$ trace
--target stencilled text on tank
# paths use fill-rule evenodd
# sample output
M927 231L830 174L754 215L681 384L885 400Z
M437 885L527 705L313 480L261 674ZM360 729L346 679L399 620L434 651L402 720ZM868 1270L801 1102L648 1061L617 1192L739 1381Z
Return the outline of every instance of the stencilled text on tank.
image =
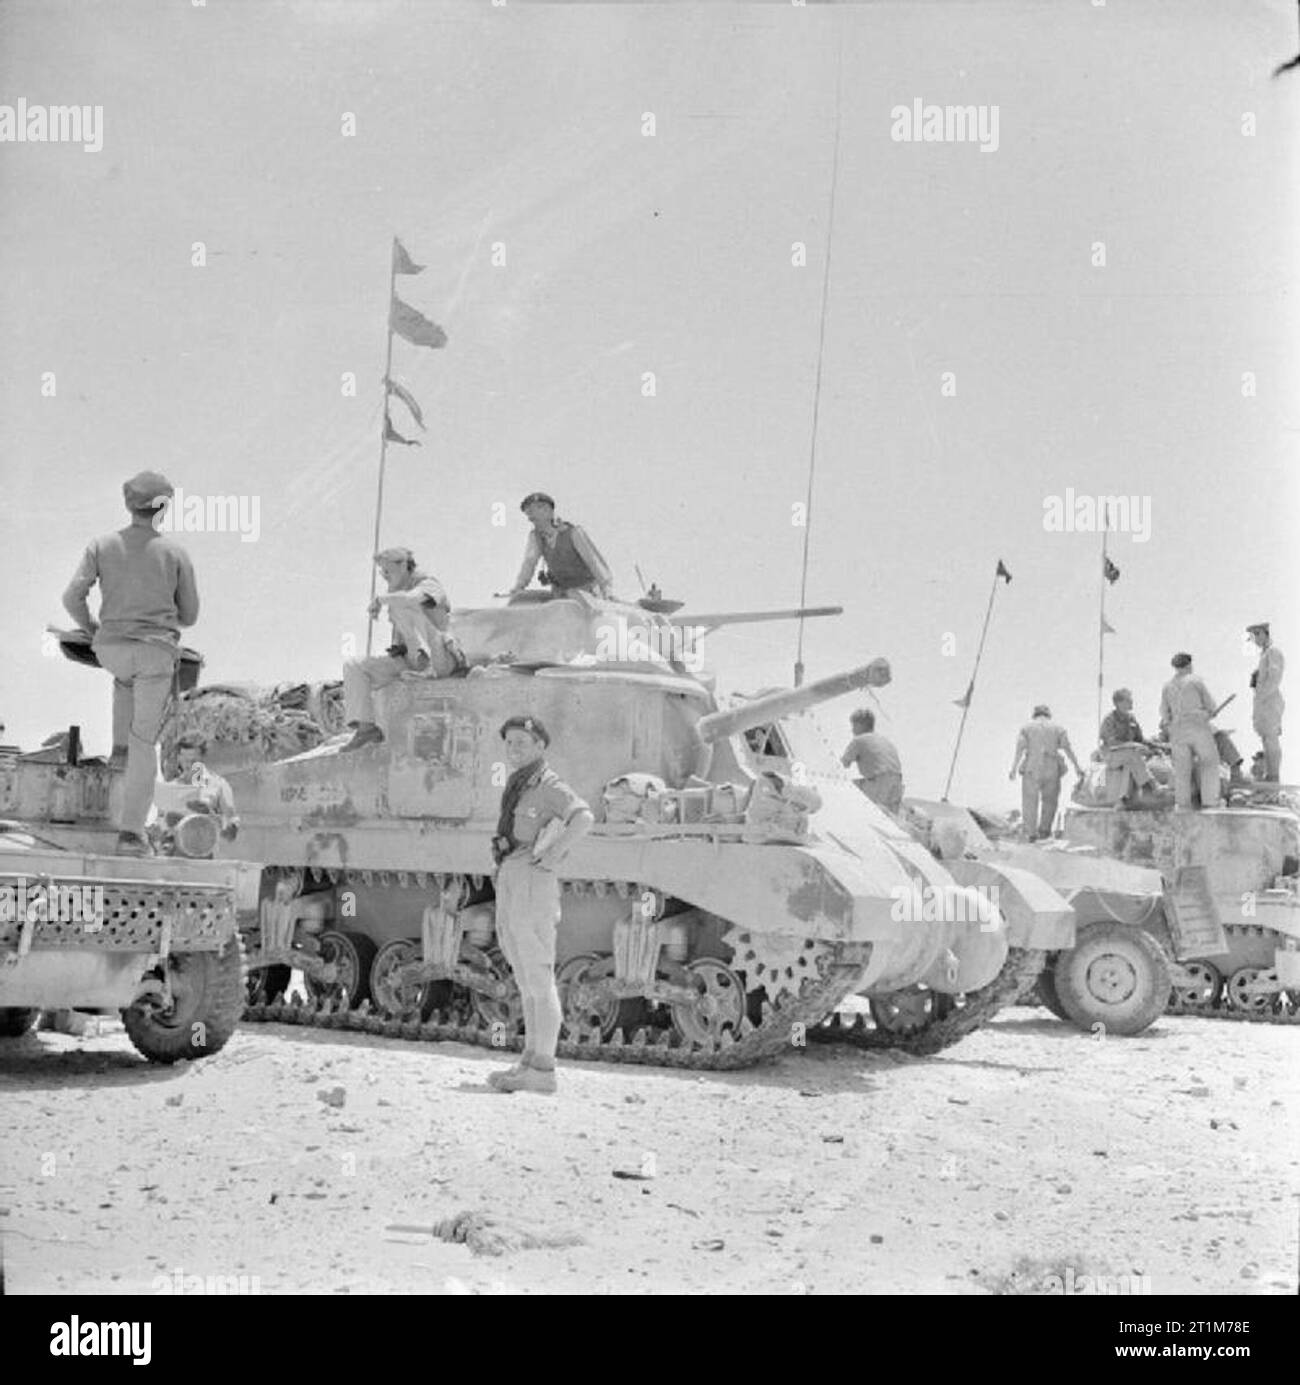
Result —
M343 784L325 782L288 785L282 786L280 792L281 801L313 810L336 808L348 800L349 795Z

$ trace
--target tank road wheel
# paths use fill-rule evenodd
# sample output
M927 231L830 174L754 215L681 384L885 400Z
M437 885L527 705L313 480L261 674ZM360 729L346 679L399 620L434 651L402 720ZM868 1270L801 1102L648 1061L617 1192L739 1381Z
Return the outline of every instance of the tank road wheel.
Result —
M251 1005L267 1004L282 998L290 984L293 969L285 964L275 964L268 966L249 970L246 983L247 1003Z
M423 1019L429 1000L430 987L426 984L400 984L398 974L404 966L423 961L423 949L420 940L400 939L389 942L379 949L370 968L369 993L376 1008L386 1018L404 1021L417 1021Z
M470 990L471 1003L474 1013L484 1026L490 1029L503 1024L509 1034L522 1026L523 1014L522 999L510 967L499 948L494 946L483 950L473 949L478 955L473 958L474 963L488 972L492 979L506 982L509 988L507 995L502 1000L478 991Z
M740 1027L747 1014L746 992L740 977L722 962L711 958L700 958L686 967L687 978L697 991L697 998L691 1002L674 1002L669 1005L673 1027L686 1042L712 1046L727 1032L734 1039L740 1038Z
M1024 1001L1029 1004L1038 1003L1045 1007L1057 1018L1063 1021L1070 1022L1057 993L1054 973L1052 968L1048 967L1040 974L1036 983Z
M618 999L598 997L587 983L600 980L612 970L612 958L603 969L600 954L589 953L574 956L557 968L556 980L565 1024L575 1035L586 1033L598 1025L601 1038L608 1038L618 1026L620 1005Z
M359 933L328 930L320 934L320 954L323 961L334 963L338 969L337 979L332 983L323 983L304 974L304 983L311 998L318 1003L329 1001L337 1004L346 990L348 1008L354 1008L369 995L370 968L375 954L375 944L367 937Z
M12 1038L21 1037L34 1027L41 1013L41 1009L15 1008L0 1008L0 1037Z
M1205 961L1193 960L1180 965L1180 971L1171 994L1172 1001L1183 1008L1212 1010L1223 996L1224 980L1217 968Z
M1228 980L1225 993L1232 1009L1243 1012L1256 1013L1265 1013L1271 1010L1276 993L1256 990L1257 983L1270 973L1266 968L1243 967L1235 971Z
M1162 949L1150 935L1138 928L1107 922L1094 922L1077 931L1075 948L1059 954L1053 977L1058 998L1069 1019L1086 1031L1100 1022L1109 1034L1132 1035L1142 1032L1164 1011L1171 989L1170 969Z
M942 1019L954 1008L954 998L922 986L913 986L902 990L868 998L870 1012L877 1027L890 1033L903 1034L916 1032L935 1020Z
M165 962L173 1004L166 1011L140 1003L121 1011L127 1035L138 1051L150 1061L166 1064L208 1056L221 1050L235 1030L244 1006L243 952L240 937L236 934L220 952L174 953ZM161 965L153 973L161 977Z

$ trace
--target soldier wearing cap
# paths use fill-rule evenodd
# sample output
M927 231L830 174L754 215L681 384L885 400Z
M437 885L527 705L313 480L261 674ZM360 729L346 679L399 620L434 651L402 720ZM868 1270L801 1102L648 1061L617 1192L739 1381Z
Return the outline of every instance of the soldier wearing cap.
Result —
M1214 807L1220 798L1219 751L1210 722L1217 705L1201 678L1192 671L1192 655L1181 651L1170 660L1175 674L1162 690L1160 714L1161 730L1170 743L1174 777L1175 808L1193 809L1193 762L1197 770L1200 804L1202 808Z
M1068 756L1078 775L1083 774L1065 730L1051 720L1050 708L1043 703L1034 707L1031 720L1019 730L1009 779L1014 780L1018 772L1022 777L1022 829L1028 841L1050 836L1058 805L1061 779L1065 772L1064 756Z
M424 673L431 677L447 677L464 669L466 663L458 645L448 631L450 606L444 589L437 580L420 572L410 548L397 546L384 549L374 558L389 590L373 599L368 612L373 619L387 606L393 630L393 642L385 656L347 660L343 668L344 714L355 735L339 749L345 754L382 741L384 736L374 719L373 694L380 688L388 686L406 672Z
M590 538L580 526L555 518L555 501L544 492L533 492L522 501L520 508L533 526L527 542L524 560L514 585L508 595L515 595L527 588L539 563L545 561L546 567L540 581L552 587L554 596L563 597L579 590L603 597L609 597L612 580L610 569Z
M561 911L559 884L555 869L572 844L588 832L594 821L587 804L547 765L544 753L551 739L544 725L535 717L513 716L499 728L511 774L503 792L497 831L491 846L496 867L496 925L499 942L519 986L524 1008L525 1048L518 1065L491 1075L488 1082L498 1091L549 1094L556 1090L555 1054L563 1016L555 980L556 933Z
M119 854L144 855L151 851L144 833L157 769L157 744L178 655L180 628L194 625L200 609L193 567L185 550L173 539L157 532L156 524L175 490L165 476L145 470L123 484L123 497L132 520L125 528L91 542L62 598L64 606L80 628L92 636L92 649L99 663L113 675L112 762L126 767L117 849ZM92 618L86 598L97 581L100 587L99 619Z
M182 735L176 743L173 753L175 774L169 783L188 785L193 791L185 805L193 811L206 813L218 819L222 836L228 840L234 840L238 833L239 823L231 787L225 778L209 769L202 759L208 752L208 742L200 732L189 732Z
M1280 783L1282 715L1286 705L1279 689L1285 663L1282 653L1271 641L1269 624L1265 622L1247 626L1247 632L1261 652L1258 666L1251 678L1251 686L1254 691L1252 725L1262 742L1264 759L1264 771L1267 782Z

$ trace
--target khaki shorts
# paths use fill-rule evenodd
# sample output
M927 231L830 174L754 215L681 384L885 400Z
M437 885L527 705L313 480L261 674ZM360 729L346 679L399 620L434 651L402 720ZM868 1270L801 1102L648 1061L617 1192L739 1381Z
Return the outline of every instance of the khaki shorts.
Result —
M561 908L559 881L555 873L532 864L528 856L511 856L499 866L496 883L496 926L502 949L513 971L517 974L538 967L554 969L556 954L556 937Z

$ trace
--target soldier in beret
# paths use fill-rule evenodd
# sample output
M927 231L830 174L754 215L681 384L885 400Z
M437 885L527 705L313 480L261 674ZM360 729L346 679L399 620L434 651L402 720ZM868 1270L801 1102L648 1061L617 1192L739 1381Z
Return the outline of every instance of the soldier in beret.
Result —
M509 595L515 595L527 588L539 563L545 562L546 567L541 580L551 586L556 597L563 597L574 591L585 591L601 597L609 597L612 581L610 569L590 538L580 526L555 518L555 501L544 492L533 492L522 501L520 507L534 528L528 539L523 563Z
M1203 681L1192 669L1192 655L1181 651L1170 660L1175 674L1162 690L1160 724L1169 741L1173 766L1176 809L1193 809L1193 768L1195 764L1201 808L1211 808L1217 805L1220 797L1219 754L1210 721L1217 705Z
M519 1064L488 1077L496 1091L550 1094L556 1091L555 1054L563 1016L555 980L556 933L561 911L559 883L555 870L570 847L590 830L594 818L587 804L548 766L544 754L551 738L539 719L515 715L500 726L506 760L513 771L503 793L493 855L496 866L496 928L501 947L518 983L524 1008L525 1048Z
M198 618L199 600L191 559L175 540L158 532L155 525L175 490L166 476L145 470L123 484L123 497L132 520L125 528L91 542L62 598L64 606L80 628L92 636L92 649L100 664L113 675L112 762L126 767L117 852L128 855L152 854L144 829L152 802L157 763L157 745L178 656L180 628L192 626ZM100 587L99 619L92 618L86 598L97 581Z

